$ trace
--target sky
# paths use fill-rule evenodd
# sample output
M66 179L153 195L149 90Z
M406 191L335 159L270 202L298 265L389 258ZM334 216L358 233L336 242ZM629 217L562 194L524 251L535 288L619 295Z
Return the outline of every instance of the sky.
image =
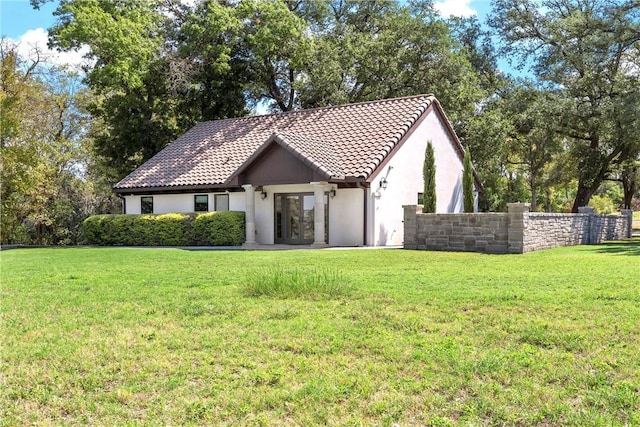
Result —
M55 19L53 12L58 4L56 0L46 3L38 10L33 9L28 0L0 0L0 35L20 43L20 52L24 55L34 46L47 51L48 62L55 65L69 64L74 68L79 69L80 65L84 62L82 58L83 52L75 52L63 53L47 50L47 29L54 25ZM477 16L480 22L484 21L490 10L490 0L436 0L435 5L436 9L444 16L454 15L459 16ZM498 66L505 72L518 75L506 61L501 61Z
M19 44L18 50L24 58L28 58L34 47L38 47L39 51L44 52L44 62L53 65L67 65L72 69L80 71L81 65L87 61L83 56L87 49L79 52L58 52L47 48L48 35L47 29L55 24L53 13L57 6L57 1L46 3L38 10L34 10L28 0L0 0L0 36L11 39Z

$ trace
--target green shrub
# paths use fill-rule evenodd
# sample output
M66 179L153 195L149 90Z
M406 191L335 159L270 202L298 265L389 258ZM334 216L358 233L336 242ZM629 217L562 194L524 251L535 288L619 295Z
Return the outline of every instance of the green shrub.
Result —
M463 164L463 208L465 213L474 213L475 202L474 193L475 188L474 181L473 169L470 152L468 148L465 149Z
M185 214L181 213L130 215L123 214L109 215L97 215L87 218L83 224L83 234L85 243L103 245L146 246L182 246L205 245L217 246L228 245L233 246L240 245L244 242L245 230L245 219L244 212L226 211L197 214Z
M292 298L318 300L335 298L350 294L350 289L343 274L336 270L309 270L275 267L269 269L253 272L247 277L244 290L248 296L257 297L263 296L275 298L288 299Z
M613 200L607 196L598 195L594 195L589 202L589 206L593 207L596 213L601 214L612 214L615 210L615 206Z
M196 243L199 244L204 244L216 246L233 246L242 244L245 239L245 229L244 212L235 212L229 211L227 212L214 212L201 214L196 217L193 223L194 233L199 241L207 242L209 243Z
M436 170L434 150L431 141L428 140L423 167L423 180L424 184L423 195L423 213L436 213L436 184L435 179Z

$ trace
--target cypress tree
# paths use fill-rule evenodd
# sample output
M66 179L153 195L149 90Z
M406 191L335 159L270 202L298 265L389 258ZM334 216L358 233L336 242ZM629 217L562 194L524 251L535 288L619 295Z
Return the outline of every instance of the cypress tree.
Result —
M464 212L469 213L474 213L474 181L473 170L470 153L468 149L465 149L465 152L463 162L463 176L462 180L463 188L463 196Z
M433 147L431 141L428 141L425 155L425 159L423 169L424 182L423 203L423 213L436 213L436 200L435 167L435 159Z

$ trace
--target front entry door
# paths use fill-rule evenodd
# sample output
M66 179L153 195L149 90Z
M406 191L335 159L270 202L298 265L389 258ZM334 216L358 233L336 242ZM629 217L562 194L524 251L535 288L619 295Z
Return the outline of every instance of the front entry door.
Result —
M314 207L315 202L313 193L295 193L291 194L275 194L275 243L286 244L312 244L314 241ZM328 202L326 194L325 196L325 236L327 236L328 224Z

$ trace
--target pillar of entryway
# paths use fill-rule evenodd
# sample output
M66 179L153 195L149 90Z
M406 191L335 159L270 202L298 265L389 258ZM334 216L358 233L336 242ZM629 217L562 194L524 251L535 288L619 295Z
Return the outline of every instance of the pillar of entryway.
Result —
M242 245L246 247L256 246L257 244L255 238L255 189L252 184L241 185L245 192L245 212L246 234L245 243Z
M325 240L325 191L327 191L329 187L328 182L310 182L314 189L314 240L313 247L325 247L329 245Z

